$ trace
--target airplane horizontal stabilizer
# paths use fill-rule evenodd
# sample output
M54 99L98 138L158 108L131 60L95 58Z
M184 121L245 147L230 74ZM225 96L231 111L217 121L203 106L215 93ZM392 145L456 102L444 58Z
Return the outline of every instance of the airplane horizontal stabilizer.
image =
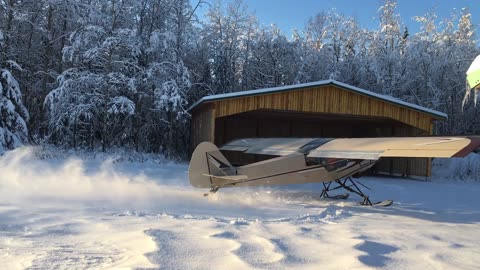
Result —
M230 181L237 181L244 180L248 179L248 176L244 175L237 175L221 176L206 174L201 174L204 176L220 179Z

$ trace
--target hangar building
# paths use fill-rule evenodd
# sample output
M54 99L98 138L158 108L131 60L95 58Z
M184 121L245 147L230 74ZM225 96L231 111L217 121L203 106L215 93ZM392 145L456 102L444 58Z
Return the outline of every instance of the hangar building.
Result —
M192 117L191 124L191 152L201 141L209 141L221 145L231 140L239 138L272 137L305 137L346 138L420 136L432 135L435 120L446 120L446 114L387 96L375 93L333 80L325 80L316 82L271 88L237 92L203 97L189 108ZM431 176L431 159L421 158L385 158L374 167L375 173L406 176ZM240 162L236 156L228 157Z

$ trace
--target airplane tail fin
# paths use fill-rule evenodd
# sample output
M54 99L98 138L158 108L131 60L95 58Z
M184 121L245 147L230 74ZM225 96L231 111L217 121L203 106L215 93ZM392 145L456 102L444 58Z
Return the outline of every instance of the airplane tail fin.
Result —
M236 175L235 169L215 145L209 142L202 142L197 146L192 155L189 167L189 180L191 185L198 188L210 188L219 187L227 181L237 179L233 176Z

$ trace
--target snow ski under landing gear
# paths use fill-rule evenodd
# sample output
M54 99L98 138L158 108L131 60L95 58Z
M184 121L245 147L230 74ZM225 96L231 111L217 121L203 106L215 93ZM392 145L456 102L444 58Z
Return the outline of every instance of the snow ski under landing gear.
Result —
M342 188L349 192L354 193L358 195L364 199L358 204L365 206L389 206L394 202L391 200L386 200L378 202L372 203L367 195L363 193L361 189L356 185L358 184L369 190L372 190L359 182L355 182L350 176L342 180L338 180L327 182L323 182L324 188L320 196L321 198L338 199L346 199L349 197L349 193L331 196L327 192ZM336 186L332 187L332 183L336 183Z
M208 193L204 193L204 195L205 197L210 195L210 194L212 195L216 193L219 189L219 187L212 187L212 188Z

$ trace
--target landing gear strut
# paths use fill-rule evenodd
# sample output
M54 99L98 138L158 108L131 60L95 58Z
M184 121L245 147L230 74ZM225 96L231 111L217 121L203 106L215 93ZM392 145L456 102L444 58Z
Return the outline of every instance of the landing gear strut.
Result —
M391 200L387 200L375 203L372 203L369 198L369 196L362 192L358 185L359 185L369 190L372 190L359 182L355 182L350 176L342 180L338 179L327 183L323 182L324 188L321 193L320 197L324 198L339 199L344 199L348 198L348 193L344 195L330 196L327 192L342 188L350 192L358 195L364 199L358 204L365 206L372 206L376 205L383 206L389 206L394 202ZM331 187L332 183L336 183L338 185Z

